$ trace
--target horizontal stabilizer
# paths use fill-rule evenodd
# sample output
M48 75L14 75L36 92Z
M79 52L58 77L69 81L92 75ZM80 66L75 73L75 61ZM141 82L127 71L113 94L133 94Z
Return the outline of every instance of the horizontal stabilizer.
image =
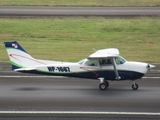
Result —
M36 70L36 68L21 68L17 69L14 69L14 71L27 71Z

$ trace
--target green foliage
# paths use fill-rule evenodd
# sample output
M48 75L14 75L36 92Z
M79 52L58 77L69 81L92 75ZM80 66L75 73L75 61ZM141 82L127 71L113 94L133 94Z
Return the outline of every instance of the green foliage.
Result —
M117 48L120 50L120 54L128 60L140 61L149 62L160 62L160 34L159 36L160 30L160 22L159 18L145 18L123 19L109 19L93 17L87 18L74 17L72 18L67 18L61 19L57 18L33 19L29 18L25 19L14 19L0 18L0 50L1 48L0 55L0 61L9 61L8 57L5 50L3 43L5 41L12 41L16 40L34 57L40 59L46 59L66 61L77 61L81 59L85 58L96 50L106 48Z
M34 5L50 6L160 6L160 1L158 0L0 0L0 5L26 5L30 6L28 5L32 5L36 6Z

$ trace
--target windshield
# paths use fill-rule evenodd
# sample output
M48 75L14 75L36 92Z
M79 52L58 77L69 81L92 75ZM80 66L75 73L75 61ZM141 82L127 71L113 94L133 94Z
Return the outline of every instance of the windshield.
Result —
M117 64L122 64L126 62L126 61L123 57L119 56L115 59Z

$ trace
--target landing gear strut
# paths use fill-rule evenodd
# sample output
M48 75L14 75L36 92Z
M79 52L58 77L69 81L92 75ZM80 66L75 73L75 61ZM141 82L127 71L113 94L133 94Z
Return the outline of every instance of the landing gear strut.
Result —
M136 82L134 80L132 84L132 89L134 90L138 90L138 84L134 83Z
M99 87L99 89L104 91L105 90L108 88L109 84L109 82L107 80L106 82L104 78L99 78L100 82Z

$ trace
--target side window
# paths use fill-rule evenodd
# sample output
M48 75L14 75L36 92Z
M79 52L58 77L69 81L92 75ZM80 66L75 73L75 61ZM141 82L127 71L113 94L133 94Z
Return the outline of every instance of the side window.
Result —
M100 65L103 66L112 65L112 60L110 59L103 59L101 60L100 61Z
M85 59L82 60L78 62L78 63L82 65L84 63Z
M90 59L87 61L86 61L85 65L90 66L98 66L98 60L94 60Z

